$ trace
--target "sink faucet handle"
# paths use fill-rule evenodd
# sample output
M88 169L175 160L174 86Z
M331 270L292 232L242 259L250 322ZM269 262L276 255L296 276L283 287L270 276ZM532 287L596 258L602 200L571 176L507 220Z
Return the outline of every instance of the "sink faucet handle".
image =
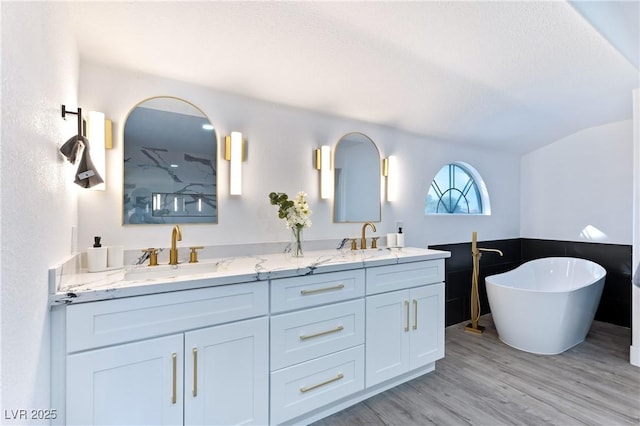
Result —
M357 239L353 238L351 240L351 250L357 250Z
M377 247L377 240L380 238L378 237L372 237L372 241L371 246L372 249L376 249Z
M157 253L158 255L158 249L154 248L148 248L141 251L148 254L149 262L149 266L157 266L158 264Z
M197 263L198 261L198 255L197 250L204 249L204 246L191 246L193 247L189 247L191 251L190 254L190 258L189 263Z

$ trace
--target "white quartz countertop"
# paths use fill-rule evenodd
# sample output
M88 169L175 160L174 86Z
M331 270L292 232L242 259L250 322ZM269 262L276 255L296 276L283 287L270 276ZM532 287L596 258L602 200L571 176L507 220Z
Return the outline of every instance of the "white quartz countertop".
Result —
M64 266L50 270L50 279L54 280L52 287L56 289L51 296L50 301L52 305L77 303L136 296L247 282L266 281L271 279L370 267L446 258L450 257L450 253L446 251L406 247L362 250L325 250L306 252L303 258L295 258L288 254L271 254L256 256L244 256L201 260L198 264L183 263L175 266L163 265L152 267L143 265L126 267L122 269L95 273L82 272L78 273L66 273Z

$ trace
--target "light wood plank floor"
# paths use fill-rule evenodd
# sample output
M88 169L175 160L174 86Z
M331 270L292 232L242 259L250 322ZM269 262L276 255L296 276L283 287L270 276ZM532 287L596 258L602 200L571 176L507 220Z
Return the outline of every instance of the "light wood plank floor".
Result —
M629 365L630 329L595 321L585 342L559 355L551 356L536 355L516 350L500 342L490 314L481 317L480 323L488 328L481 337L464 332L464 323L446 328L446 357L436 363L436 371L394 388L317 422L315 426L332 425L562 425L640 425L640 368Z

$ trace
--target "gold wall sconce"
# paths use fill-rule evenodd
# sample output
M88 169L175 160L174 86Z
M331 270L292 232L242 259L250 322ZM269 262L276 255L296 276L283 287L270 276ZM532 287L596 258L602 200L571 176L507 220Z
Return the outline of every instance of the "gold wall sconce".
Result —
M91 111L88 113L87 126L87 137L92 143L91 148L92 158L99 173L103 178L104 182L91 188L97 190L106 190L106 149L110 149L113 147L112 134L112 121L105 118L105 114L101 112Z
M225 137L225 160L230 161L230 195L241 195L242 191L242 162L244 154L242 132L231 132L231 135Z
M383 159L382 169L382 173L385 179L386 193L386 198L389 202L397 200L397 160L396 156L391 155Z
M315 168L320 171L320 199L327 199L331 197L331 146L324 145L315 150Z

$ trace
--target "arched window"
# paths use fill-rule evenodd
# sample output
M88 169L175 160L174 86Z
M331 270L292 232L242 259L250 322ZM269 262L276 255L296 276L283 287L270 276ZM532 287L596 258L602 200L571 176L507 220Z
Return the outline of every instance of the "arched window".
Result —
M426 199L425 214L490 214L490 204L486 186L479 174L472 166L462 162L455 162L444 166L436 175L431 184Z

